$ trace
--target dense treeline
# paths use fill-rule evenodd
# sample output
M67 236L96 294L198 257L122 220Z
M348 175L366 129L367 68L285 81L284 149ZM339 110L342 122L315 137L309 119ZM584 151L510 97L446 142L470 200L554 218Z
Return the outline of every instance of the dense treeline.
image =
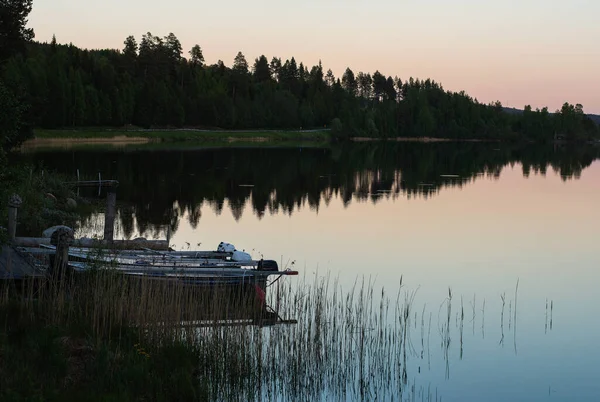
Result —
M542 140L561 138L572 140L584 140L598 137L598 126L584 114L582 106L566 104L554 114L545 109L533 111L528 105L522 114L507 114L499 102L489 105L480 103L463 92L449 92L433 80L403 79L384 75L380 72L355 74L349 67L340 79L320 64L309 68L293 58L286 60L261 56L251 65L241 52L236 55L230 68L221 61L214 65L205 65L200 45L193 46L186 59L180 41L172 33L163 38L146 33L138 43L132 35L125 40L123 50L83 50L71 45L59 45L54 38L50 44L29 42L26 54L21 53L9 59L2 77L10 89L28 102L28 120L35 126L47 128L91 126L192 127L215 127L227 129L289 129L331 127L336 137L370 137L425 136L455 138L496 138Z

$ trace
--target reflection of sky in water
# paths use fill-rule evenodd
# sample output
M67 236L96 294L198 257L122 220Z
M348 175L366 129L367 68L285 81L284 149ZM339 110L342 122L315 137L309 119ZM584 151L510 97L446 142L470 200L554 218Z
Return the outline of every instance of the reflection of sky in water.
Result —
M499 180L481 178L462 187L444 188L433 198L380 198L377 204L353 201L345 209L337 196L317 211L303 206L291 214L266 214L260 219L245 205L245 212L237 222L227 205L218 217L210 205L203 205L201 223L193 230L184 218L171 241L180 249L201 242L201 249L212 249L221 241L228 241L253 254L285 262L295 260L295 267L308 277L329 272L348 288L359 275L371 276L394 300L401 275L406 289L418 289L413 312L418 314L418 324L412 335L416 350L420 352L420 321L424 304L426 327L431 312L432 326L430 338L431 368L417 357L411 357L409 379L421 386L437 389L444 401L481 400L595 400L600 391L597 363L600 359L600 351L596 343L600 332L597 290L600 260L600 163L596 162L583 172L580 179L564 182L551 170L546 177L534 175L524 179L520 166L504 168ZM450 376L446 381L437 320L444 320L445 308L440 308L448 293L448 286L453 291L452 341L450 353ZM516 345L515 353L513 331L508 329L509 304L514 309L514 292L519 279ZM455 315L460 310L461 295L465 311L463 360L459 358L459 337ZM500 314L502 293L506 295L503 345L499 344L501 337ZM553 302L553 328L546 330L546 300ZM476 309L474 332L471 305L474 294ZM482 334L482 308L485 299L485 323Z

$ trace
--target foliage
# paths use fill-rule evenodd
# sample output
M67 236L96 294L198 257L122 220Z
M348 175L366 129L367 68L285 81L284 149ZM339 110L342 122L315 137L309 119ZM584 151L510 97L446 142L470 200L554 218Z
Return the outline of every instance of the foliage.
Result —
M345 138L345 134L342 122L339 118L334 118L331 123L331 130L332 136L336 139L340 140Z
M24 165L8 166L0 172L0 179L3 185L0 189L0 226L5 226L7 217L7 199L12 194L18 194L23 202L19 209L17 235L39 237L44 229L49 227L62 224L75 227L79 217L76 212L69 207L67 199L72 198L77 198L70 188L65 183L65 178L61 175L46 171L42 168L38 169Z
M0 64L12 55L23 51L24 42L32 40L34 35L33 30L25 27L27 23L27 17L31 11L32 7L32 0L3 0L0 3Z
M105 340L95 340L87 334L89 329L70 326L53 327L45 325L40 320L24 319L23 315L7 311L15 306L5 306L0 312L3 323L0 337L0 399L4 401L44 400L93 401L107 400L122 401L145 400L168 401L208 400L208 383L196 377L197 368L203 359L202 351L197 347L174 341L164 343L148 352L138 336L130 330L122 329L120 339L113 341ZM13 318L10 324L6 318Z
M11 91L9 91L0 80L0 152L4 152L9 150L18 143L18 139L21 126L22 106L15 98Z
M325 128L338 117L345 137L439 137L461 139L514 139L550 141L560 138L572 140L585 140L598 137L598 128L583 112L581 107L567 104L555 114L540 111L509 114L498 102L488 105L480 103L463 92L450 92L434 81L414 79L402 80L379 72L355 74L349 67L339 80L330 69L325 73L321 62L310 69L292 58L284 61L274 56L270 62L263 54L250 65L241 51L237 53L230 68L221 61L213 65L205 65L201 47L195 44L189 52L190 60L184 58L180 42L173 33L161 38L148 32L137 42L133 36L126 38L124 50L83 50L70 45L31 43L26 57L20 55L11 58L3 75L11 90L23 97L31 107L32 122L36 127L57 128L90 126L193 127L254 130L267 128L274 129Z
M5 62L11 57L20 57L24 50L26 42L32 40L34 35L33 30L25 27L32 5L32 0L5 0L0 3L0 169L2 169L3 153L18 146L25 140L31 137L32 132L26 123L27 118L26 113L28 111L27 104L19 92L14 90L16 85L9 86L14 72L7 67L5 71Z

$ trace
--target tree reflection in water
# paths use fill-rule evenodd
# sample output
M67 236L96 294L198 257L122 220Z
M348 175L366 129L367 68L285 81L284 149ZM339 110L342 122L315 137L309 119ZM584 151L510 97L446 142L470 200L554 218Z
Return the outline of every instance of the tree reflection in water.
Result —
M462 187L481 177L497 179L507 165L521 164L524 178L534 174L545 175L550 169L560 175L563 180L576 179L599 155L598 147L541 146L537 145L513 146L496 143L378 143L338 145L328 148L228 148L196 149L184 148L176 150L56 150L25 155L33 162L43 162L46 167L72 176L79 169L83 177L96 177L100 171L103 178L117 179L120 183L118 192L120 227L125 237L132 237L135 226L142 235L158 237L169 227L173 234L185 215L194 229L200 222L202 205L211 205L216 214L220 214L227 203L237 221L243 216L245 206L251 205L253 213L260 218L267 214L293 214L295 210L307 206L315 210L328 205L333 197L340 197L346 207L352 202L378 202L383 198L418 197L429 198L450 187ZM84 219L83 225L90 224L93 214Z

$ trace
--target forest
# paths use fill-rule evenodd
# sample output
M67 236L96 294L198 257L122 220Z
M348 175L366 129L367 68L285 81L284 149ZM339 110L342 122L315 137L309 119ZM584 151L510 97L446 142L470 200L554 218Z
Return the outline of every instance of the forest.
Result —
M32 133L31 128L54 128L111 127L237 129L279 129L288 130L330 128L334 138L338 140L354 137L390 138L397 137L435 137L457 139L495 139L541 141L567 140L582 141L599 138L600 128L584 113L582 105L565 104L553 113L546 108L534 110L526 105L522 113L508 113L499 101L484 105L464 92L451 92L435 81L387 76L379 71L356 73L348 67L340 78L320 64L309 67L293 58L286 60L262 55L251 62L239 51L230 67L222 61L207 66L200 44L185 52L173 32L162 38L149 32L137 40L132 36L126 37L122 49L89 50L58 43L55 37L48 43L33 42L33 31L21 24L19 45L1 53L0 103L4 112L18 115L25 129L11 139L4 138L3 144L13 145ZM31 0L15 2L27 4Z

